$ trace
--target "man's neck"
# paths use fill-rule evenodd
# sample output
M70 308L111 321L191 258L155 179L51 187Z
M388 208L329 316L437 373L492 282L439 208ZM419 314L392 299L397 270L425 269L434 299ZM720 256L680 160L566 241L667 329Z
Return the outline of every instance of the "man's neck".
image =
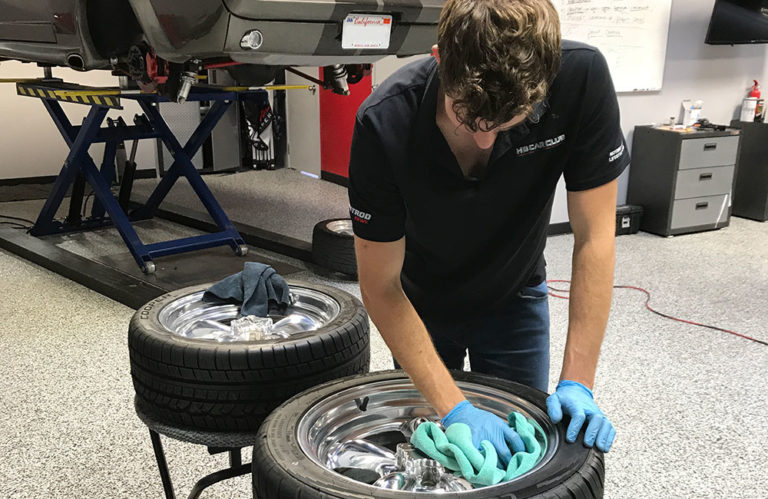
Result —
M483 149L479 148L472 137L471 133L461 126L457 126L449 117L445 108L445 96L439 87L435 116L436 124L444 137L465 177L479 178L483 176L493 148Z

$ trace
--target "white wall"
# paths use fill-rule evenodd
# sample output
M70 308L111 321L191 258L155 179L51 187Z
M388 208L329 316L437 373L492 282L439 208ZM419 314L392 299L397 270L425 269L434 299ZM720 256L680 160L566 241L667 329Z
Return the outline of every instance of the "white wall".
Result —
M737 117L741 103L754 79L759 79L768 93L768 45L712 46L704 43L709 22L715 0L673 0L663 86L660 92L619 94L618 98L622 115L622 127L631 149L633 130L635 126L663 122L678 114L681 101L685 99L702 99L704 103L703 117L717 124L729 124L732 118ZM556 196L556 205L553 209L552 223L568 221L564 187L561 183ZM619 204L625 204L629 173L628 169L619 180Z
M398 58L394 56L385 57L373 65L372 78L374 88L380 84L398 69L411 62L426 57L432 57L428 54L420 55L402 58Z
M318 88L314 94L303 90L291 90L286 92L286 113L288 142L287 167L307 172L319 177L321 173L319 102L319 94L322 90ZM286 85L303 85L308 83L306 79L286 71ZM310 67L298 67L297 69L315 78L319 78L319 69Z
M0 168L0 179L46 176L58 174L69 149L40 100L36 98L18 96L14 83L0 83ZM53 76L71 82L92 86L117 86L117 78L106 71L94 71L83 73L63 68L53 68ZM35 65L12 61L0 62L0 78L42 78L43 70ZM139 142L137 153L138 168L155 168L155 141L144 140ZM62 103L63 108L74 125L79 125L89 110L90 106ZM133 124L133 116L142 111L135 102L123 100L124 111L110 111L109 116L115 118L121 115L128 125ZM91 154L96 164L100 166L103 145L97 144L91 148Z

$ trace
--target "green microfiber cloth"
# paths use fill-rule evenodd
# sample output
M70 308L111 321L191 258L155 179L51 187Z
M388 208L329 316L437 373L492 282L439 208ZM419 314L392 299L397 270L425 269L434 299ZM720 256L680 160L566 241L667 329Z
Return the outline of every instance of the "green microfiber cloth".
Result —
M444 433L434 422L426 422L419 425L411 437L411 443L422 452L475 485L487 486L510 480L523 474L533 468L546 452L546 437L543 430L539 424L517 412L511 412L508 417L508 424L521 436L527 451L514 453L505 471L497 467L498 459L496 451L492 444L485 440L481 442L482 451L475 448L472 442L470 427L465 424L456 423L448 427Z

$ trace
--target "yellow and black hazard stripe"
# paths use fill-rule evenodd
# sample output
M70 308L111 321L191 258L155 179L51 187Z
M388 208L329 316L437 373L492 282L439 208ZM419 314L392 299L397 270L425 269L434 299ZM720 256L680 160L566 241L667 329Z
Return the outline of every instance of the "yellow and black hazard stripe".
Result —
M16 86L19 95L41 98L88 105L97 105L112 108L120 108L121 106L119 95L119 91L81 90L71 89L63 89L19 82Z

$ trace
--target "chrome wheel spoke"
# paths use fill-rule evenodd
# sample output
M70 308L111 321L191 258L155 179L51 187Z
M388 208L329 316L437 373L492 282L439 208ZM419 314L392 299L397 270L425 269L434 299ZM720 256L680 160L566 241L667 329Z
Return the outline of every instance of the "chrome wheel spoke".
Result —
M329 451L327 464L331 469L340 468L354 468L370 470L379 473L381 476L393 470L395 465L395 454L388 449L377 445L365 440L352 440L337 444Z
M287 338L295 334L311 331L317 328L316 323L306 316L295 314L288 317L286 317L274 323L272 327L272 334Z

